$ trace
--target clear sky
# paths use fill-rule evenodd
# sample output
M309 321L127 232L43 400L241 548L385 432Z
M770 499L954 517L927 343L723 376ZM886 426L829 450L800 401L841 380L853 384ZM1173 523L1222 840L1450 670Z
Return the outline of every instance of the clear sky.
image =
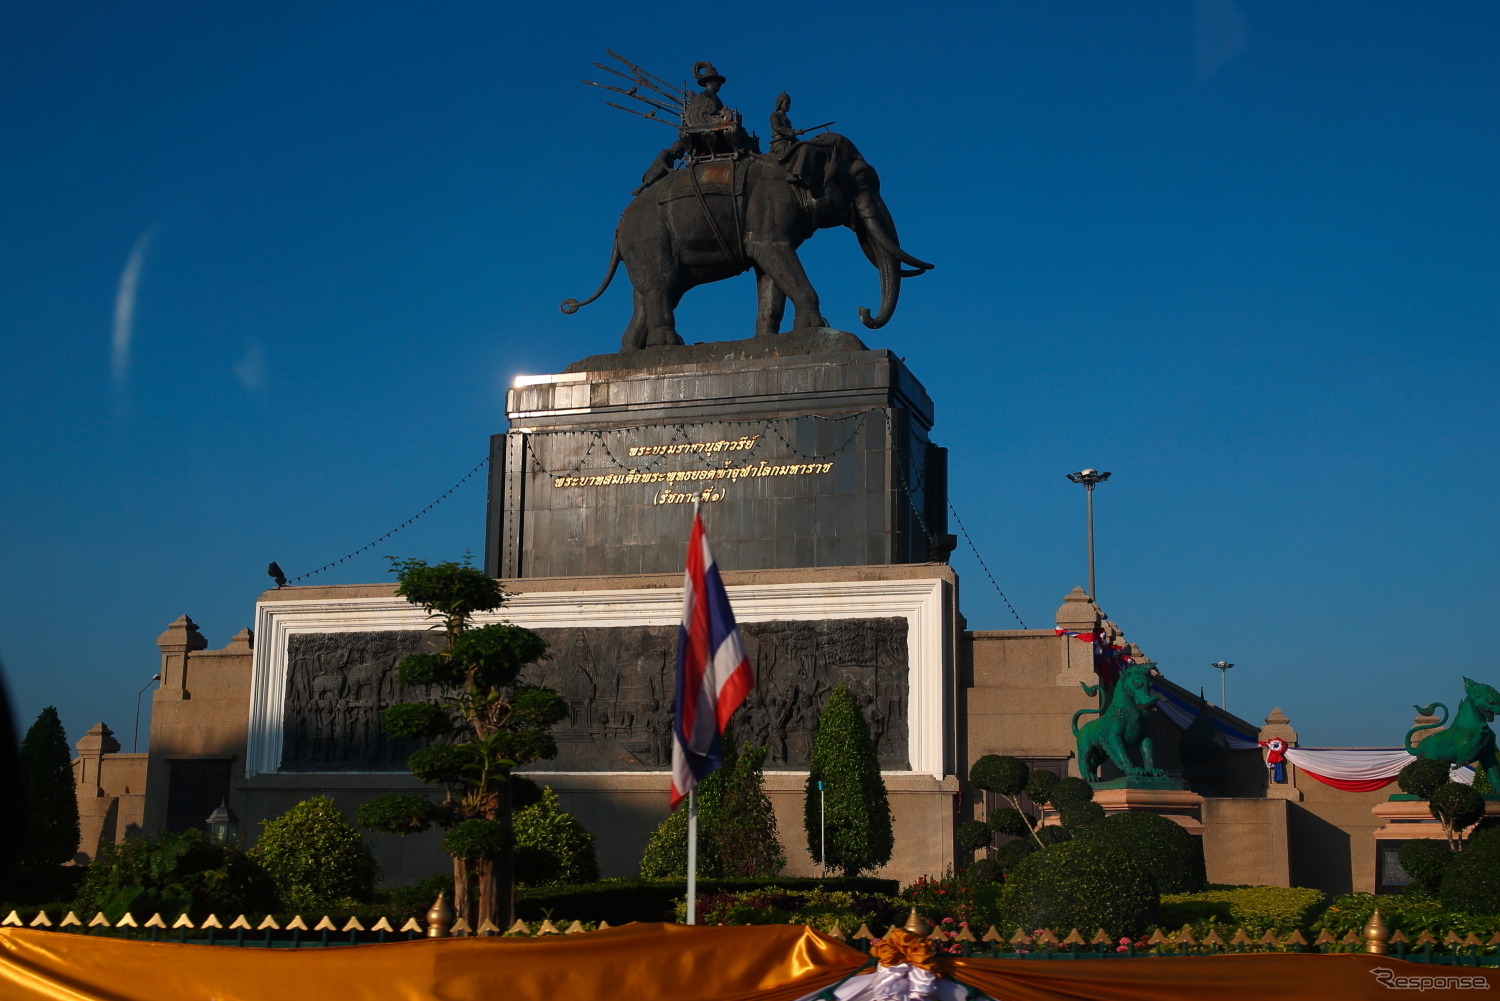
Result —
M1256 722L1279 705L1309 745L1398 744L1417 702L1458 702L1463 674L1500 684L1490 644L1496 618L1497 193L1500 4L1181 0L1129 3L833 4L575 4L72 0L0 5L0 328L3 332L0 650L21 727L56 703L72 740L102 718L129 744L135 693L159 667L154 637L186 612L217 649L250 622L272 558L295 577L339 558L402 524L483 460L511 379L615 348L630 308L626 283L572 317L557 302L593 292L603 272L617 215L670 130L606 107L591 64L610 47L673 81L706 58L729 79L721 94L758 131L784 88L798 127L834 119L876 168L906 249L938 268L908 283L890 326L863 332L855 310L878 303L877 279L847 230L820 232L802 253L830 321L904 357L937 402L936 441L950 448L952 503L983 559L1027 627L1048 627L1065 593L1085 580L1084 493L1063 475L1091 465L1115 474L1096 493L1100 603L1171 679L1218 700L1217 660L1230 660L1228 708ZM443 560L483 551L484 480L477 476L409 528L308 583L388 580L384 554ZM678 320L688 341L750 336L756 296L749 276L689 294ZM961 606L972 628L1014 628L1016 621L961 537Z

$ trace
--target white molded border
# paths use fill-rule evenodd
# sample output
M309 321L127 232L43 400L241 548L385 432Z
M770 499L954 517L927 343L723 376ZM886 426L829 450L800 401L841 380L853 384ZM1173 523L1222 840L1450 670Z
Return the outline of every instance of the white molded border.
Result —
M726 587L739 622L904 617L908 624L908 750L911 772L944 777L944 690L950 637L946 635L945 580L928 579L739 585ZM300 634L424 629L432 623L422 610L393 595L388 597L259 602L256 608L254 657L245 776L277 773L280 761L289 637ZM502 612L476 617L479 622L506 621L528 628L592 626L676 625L681 619L682 589L603 590L512 594Z

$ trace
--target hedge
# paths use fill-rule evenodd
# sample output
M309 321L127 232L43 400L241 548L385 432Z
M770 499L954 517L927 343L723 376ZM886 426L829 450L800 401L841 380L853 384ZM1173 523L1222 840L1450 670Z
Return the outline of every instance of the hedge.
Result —
M684 880L621 879L572 886L523 888L517 890L515 902L517 917L523 920L539 920L543 918L608 922L615 925L636 921L672 921L675 903L687 894ZM805 877L771 879L737 878L699 879L698 894L733 893L759 889L792 890L843 890L861 894L896 895L899 891L899 881L872 877L832 877L825 879Z
M1325 894L1316 889L1297 887L1253 886L1182 894L1166 894L1161 897L1163 927L1173 927L1206 919L1220 920L1256 932L1273 930L1288 932L1294 929L1306 928L1323 904Z

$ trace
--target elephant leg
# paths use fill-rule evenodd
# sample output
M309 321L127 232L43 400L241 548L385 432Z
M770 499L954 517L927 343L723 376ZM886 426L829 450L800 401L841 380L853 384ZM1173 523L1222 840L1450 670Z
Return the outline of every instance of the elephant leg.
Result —
M643 297L639 289L634 289L632 294L633 304L633 311L629 322L622 336L621 353L643 349L647 343L647 326L645 308L643 302Z
M829 326L828 321L821 315L819 300L793 248L785 244L758 243L747 247L748 254L760 270L764 271L780 290L791 299L794 310L793 329Z
M675 307L683 294L681 290L662 286L650 286L637 289L645 326L645 346L680 345L684 343L675 329Z
M785 310L786 296L766 272L757 266L756 275L759 304L757 318L756 336L773 336L779 333Z

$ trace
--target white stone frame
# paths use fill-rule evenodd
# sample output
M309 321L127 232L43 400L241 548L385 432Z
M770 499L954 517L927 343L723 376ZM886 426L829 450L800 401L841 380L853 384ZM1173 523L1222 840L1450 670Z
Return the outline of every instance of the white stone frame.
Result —
M940 779L945 776L945 693L951 666L944 663L949 649L947 583L937 578L895 580L733 585L726 588L739 623L902 616L907 622L909 771L895 774L928 774ZM254 655L245 777L279 773L289 638L301 634L421 630L431 625L431 619L420 609L394 595L377 598L349 598L259 602L256 606ZM510 595L502 612L476 616L476 622L506 621L529 628L592 626L677 625L681 620L682 589L652 589L535 592Z

